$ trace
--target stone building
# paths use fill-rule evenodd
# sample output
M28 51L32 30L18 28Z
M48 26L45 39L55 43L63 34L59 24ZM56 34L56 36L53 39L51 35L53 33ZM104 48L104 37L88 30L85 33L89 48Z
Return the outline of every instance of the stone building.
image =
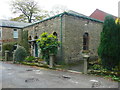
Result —
M30 39L29 41L31 45L31 51L32 55L37 56L41 55L37 45L36 40L39 36L41 33L45 32L52 33L56 35L57 35L58 40L61 42L61 45L60 45L57 57L57 59L59 62L63 61L67 63L75 62L81 60L82 58L82 52L90 52L90 56L91 58L97 56L97 49L99 44L100 38L100 32L102 31L102 27L103 23L102 21L85 16L73 13L66 12L62 13L44 20L40 21L24 27L23 30L28 30L29 39Z
M20 40L21 36L21 31L23 28L24 27L27 25L30 25L27 23L18 22L5 20L0 20L0 57L2 53L2 46L6 43L16 42L15 48L17 46L17 42Z
M97 50L100 39L100 33L102 30L102 28L103 22L99 20L88 17L82 14L77 13L72 11L73 12L65 12L52 17L46 19L41 21L30 24L26 23L15 22L13 21L0 20L0 52L2 52L2 45L5 43L13 42L17 42L20 40L21 36L21 31L27 30L28 31L28 35L29 43L31 46L30 51L31 49L31 55L38 57L40 56L40 50L38 46L36 41L40 34L41 34L44 32L52 33L57 36L58 39L61 43L58 51L57 58L56 60L59 62L64 62L69 63L76 62L80 60L82 60L82 52L89 52L90 54L90 58L98 57L97 56Z

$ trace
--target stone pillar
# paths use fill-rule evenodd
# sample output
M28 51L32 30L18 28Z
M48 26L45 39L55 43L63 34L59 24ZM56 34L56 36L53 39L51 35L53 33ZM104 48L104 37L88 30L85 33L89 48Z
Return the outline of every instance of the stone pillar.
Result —
M54 62L55 56L56 55L52 54L50 56L50 61L49 62L50 68L53 68L54 66Z
M87 67L88 69L87 63L87 59L84 58L84 74L87 74Z
M15 63L15 49L13 52L13 63Z
M84 68L83 66L84 69L83 70L84 74L88 74L87 73L88 69L87 71L88 67L88 64L87 64L89 56L90 55L85 54L83 55L84 63Z
M8 61L9 57L9 51L7 49L5 52L5 61Z

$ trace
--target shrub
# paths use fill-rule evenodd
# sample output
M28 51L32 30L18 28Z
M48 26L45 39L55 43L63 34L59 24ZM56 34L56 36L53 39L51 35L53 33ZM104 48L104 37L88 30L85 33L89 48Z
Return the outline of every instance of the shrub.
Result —
M2 47L3 53L3 57L5 54L5 50L7 50L11 53L10 54L11 57L12 53L15 43L5 43L7 44L3 44L3 49Z
M109 70L113 70L111 69L117 67L115 66L120 66L119 63L120 65L120 54L119 56L120 52L120 40L119 42L120 38L120 26L119 24L115 24L115 21L113 17L109 16L108 15L105 19L103 26L103 29L101 33L101 37L100 44L98 50L98 54L102 61L102 65L105 66L103 67Z
M29 53L29 48L28 35L28 31L21 31L21 36L22 34L21 39L19 42L19 44L25 48L28 55L30 52Z
M20 46L16 49L15 54L15 58L13 59L17 62L21 62L24 61L27 55L27 53L24 47Z
M45 59L48 63L49 61L49 55L52 54L56 55L58 51L58 47L60 43L57 39L57 37L56 36L52 34L47 34L49 33L45 32L41 34L40 39L37 40L40 48L41 50L42 55L42 59Z
M29 56L24 59L28 62L31 62L35 60L35 57L33 56Z

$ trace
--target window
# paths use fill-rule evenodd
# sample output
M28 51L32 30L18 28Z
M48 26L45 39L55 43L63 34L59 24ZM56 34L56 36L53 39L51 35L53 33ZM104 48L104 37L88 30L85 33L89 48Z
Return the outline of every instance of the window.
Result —
M13 51L17 49L18 45L16 43L13 47Z
M13 38L18 38L18 30L16 29L14 29L13 34Z
M37 32L36 35L35 34L34 39L38 39Z
M89 48L89 34L88 33L84 33L83 38L83 50L88 50Z
M32 40L32 37L30 36L29 35L28 40Z
M55 32L53 32L53 35L57 37L57 33Z

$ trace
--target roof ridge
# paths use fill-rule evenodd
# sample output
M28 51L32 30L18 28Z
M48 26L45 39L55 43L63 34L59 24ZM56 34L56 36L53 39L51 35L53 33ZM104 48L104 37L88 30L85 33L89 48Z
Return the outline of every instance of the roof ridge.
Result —
M90 21L94 21L102 23L104 22L97 19L92 18L88 16L79 15L68 12L64 11L66 12L61 13L51 17L45 19L37 22L32 23L29 25L22 28L26 28L34 25L48 20L61 16L66 15L70 15L82 18L92 20Z

